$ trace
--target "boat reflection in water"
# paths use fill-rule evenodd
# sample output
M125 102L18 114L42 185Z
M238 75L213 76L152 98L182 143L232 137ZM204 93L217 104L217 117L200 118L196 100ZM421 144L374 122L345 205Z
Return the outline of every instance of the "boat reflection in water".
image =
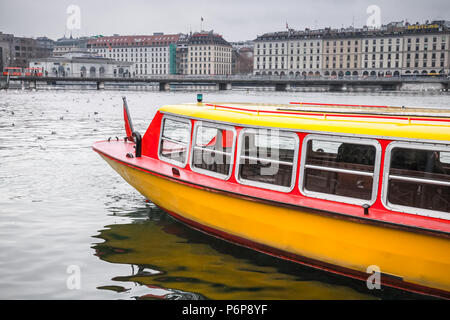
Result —
M131 275L113 277L111 285L97 288L121 292L131 290L131 296L140 299L296 299L343 299L410 298L416 296L396 289L368 290L361 282L351 279L345 278L279 259L248 249L225 242L191 229L174 220L160 209L151 204L147 208L139 209L126 215L135 218L132 223L108 225L96 237L105 241L94 245L97 257L107 262L130 265ZM134 289L139 293L134 296Z

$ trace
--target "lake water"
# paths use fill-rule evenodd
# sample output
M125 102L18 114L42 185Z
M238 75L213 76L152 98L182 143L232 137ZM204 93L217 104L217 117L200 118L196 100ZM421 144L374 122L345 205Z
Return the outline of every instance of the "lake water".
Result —
M158 106L174 103L195 102L195 92L175 92L44 90L34 91L0 91L0 299L229 299L406 299L422 297L387 288L373 291L367 289L365 283L329 274L239 247L194 231L174 221L163 212L145 199L113 171L91 148L93 142L107 138L124 135L121 95L127 97L135 128L143 135ZM295 101L398 105L450 108L450 97L445 94L404 94L400 93L368 94L258 92L205 92L203 101L256 102L286 103Z

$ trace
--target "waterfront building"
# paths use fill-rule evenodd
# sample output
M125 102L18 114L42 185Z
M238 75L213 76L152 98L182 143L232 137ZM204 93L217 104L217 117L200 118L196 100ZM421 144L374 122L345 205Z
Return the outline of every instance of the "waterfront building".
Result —
M310 76L314 75L319 76L322 68L322 56L323 40L318 35L312 34L306 37L303 35L291 36L288 41L286 69L282 71L289 75L306 75Z
M414 74L449 74L450 68L449 53L450 31L450 21L434 21L422 25L418 24L412 25L401 22L393 22L376 29L365 27L358 29L352 27L339 29L328 29L296 31L292 30L264 34L255 40L254 53L254 75L325 76L396 76Z
M253 49L249 47L242 47L238 49L233 47L232 54L232 74L236 74L251 75L253 71Z
M51 56L53 53L54 48L55 44L55 41L44 36L42 37L37 37L36 40L38 44L42 51L46 51L45 56Z
M329 28L322 30L323 44L322 69L316 75L333 76L356 76L361 74L361 57L362 37L352 27L343 29L338 32Z
M253 70L253 63L254 41L241 41L239 42L229 42L232 46L232 74L252 74Z
M189 36L184 34L180 34L180 36L176 44L176 69L175 67L176 74L187 74L188 62L188 46Z
M4 67L27 67L30 59L37 58L42 58L50 56L52 51L51 44L52 40L43 37L37 39L22 37L16 37L12 34L5 34L0 31L0 67L2 71Z
M75 77L130 77L134 72L134 64L130 62L118 61L100 56L89 54L84 51L77 52L73 51L60 56L55 56L44 58L31 59L29 63L29 68L42 68L44 76Z
M289 33L285 32L276 32L274 33L269 33L257 38L255 41L254 50L254 71L255 75L270 75L274 74L276 75L280 74L284 75L287 71L286 62L286 51Z
M116 35L105 37L100 37L88 40L88 50L92 53L98 54L103 57L116 60L122 62L131 62L134 66L134 70L132 76L141 77L152 75L176 74L176 44L182 35L180 34L173 34L165 35L162 33L155 33L152 35L125 36Z
M408 26L403 40L404 50L403 58L404 74L412 74L443 73L448 74L450 67L450 57L449 53L450 47L450 23L441 22L438 24L433 24L427 25L427 29L416 25Z
M362 39L361 68L361 72L363 76L399 76L402 72L403 39L400 35L380 36L376 35L372 37L366 37Z
M84 37L74 38L71 36L68 38L64 37L59 39L54 43L53 50L53 56L62 56L68 53L72 52L87 51L88 43L88 41L92 38L90 37Z
M323 42L319 32L299 31L290 30L285 32L281 32L269 33L257 38L254 47L254 75L289 75L293 76L308 75L319 75L322 68L322 52Z
M1 32L0 33L0 71L2 71L4 67L14 66L13 63L14 56L12 53L12 40L14 36L11 34L5 34Z
M193 75L230 75L232 71L232 46L221 35L213 33L213 31L206 32L204 31L190 35L187 46L187 67L184 71L184 74Z

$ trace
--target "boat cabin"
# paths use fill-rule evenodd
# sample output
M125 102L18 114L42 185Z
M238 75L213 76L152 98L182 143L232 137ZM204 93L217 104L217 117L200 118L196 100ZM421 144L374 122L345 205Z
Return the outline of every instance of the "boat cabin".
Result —
M340 108L323 110L316 107L306 109L290 105L212 104L199 103L161 107L142 140L142 155L154 158L173 166L177 172L181 170L196 173L199 180L211 183L206 187L218 187L217 180L228 182L232 186L240 185L258 189L304 197L373 208L380 210L405 213L446 220L450 220L450 119L446 113L436 113L425 116L422 109L407 110L396 108L376 109L372 106L349 110ZM293 204L300 202L291 197ZM215 178L205 180L201 176Z

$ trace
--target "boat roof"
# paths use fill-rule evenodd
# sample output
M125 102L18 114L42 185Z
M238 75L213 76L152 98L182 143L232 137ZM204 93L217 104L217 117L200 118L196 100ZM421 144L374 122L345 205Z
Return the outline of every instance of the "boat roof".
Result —
M444 109L408 107L377 106L309 103L274 104L223 102L200 103L165 105L158 110L163 113L233 125L252 127L275 128L282 130L290 130L317 133L324 133L348 135L362 137L394 138L400 140L425 140L440 143L450 143L450 109Z

